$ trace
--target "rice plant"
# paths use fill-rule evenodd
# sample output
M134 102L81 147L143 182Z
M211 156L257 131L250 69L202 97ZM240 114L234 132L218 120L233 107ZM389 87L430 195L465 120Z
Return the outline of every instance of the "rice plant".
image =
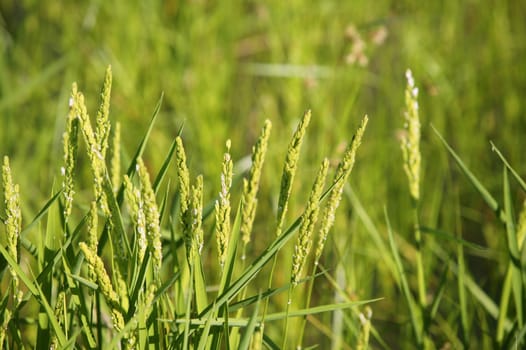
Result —
M72 85L66 128L63 137L63 161L50 197L33 220L22 222L19 188L6 155L2 169L2 186L4 190L6 247L0 247L8 274L1 305L0 346L7 348L116 348L137 349L154 348L193 349L242 348L276 348L279 343L287 344L287 325L278 339L273 337L281 320L287 324L290 318L304 319L310 315L341 310L371 302L366 300L318 305L299 301L300 308L290 307L296 289L308 285L310 292L326 237L336 217L335 211L354 164L354 159L367 124L365 117L335 173L333 183L326 187L325 178L331 170L327 157L322 163L303 213L295 218L287 217L286 205L295 171L299 146L310 117L309 111L293 138L287 157L277 219L267 220L267 232L278 232L267 247L250 258L245 252L254 237L253 220L258 215L257 198L272 123L267 121L253 150L251 167L246 174L233 174L234 161L230 153L235 146L228 139L221 172L221 191L217 198L205 198L203 176L192 176L188 167L183 135L177 136L167 153L162 168L155 173L143 157L161 102L155 110L148 128L125 173L121 174L120 134L126 127L110 121L110 100L112 73L108 67L102 89L100 106L93 125L83 96L76 83ZM297 240L288 284L260 289L254 295L251 286L261 275L265 266L278 261L278 254L295 235ZM288 289L288 301L282 311L272 312L260 306ZM236 204L229 196L235 185L234 176L244 176L240 199ZM79 179L83 166L90 169L87 182ZM368 344L368 331L359 339L362 347ZM319 233L316 229L318 213L323 221ZM211 250L216 254L213 264L207 260ZM312 270L305 267L308 261L315 261ZM213 276L216 271L220 272L219 280ZM319 243L312 249L317 235ZM302 331L309 325L303 322ZM170 165L174 157L175 169Z

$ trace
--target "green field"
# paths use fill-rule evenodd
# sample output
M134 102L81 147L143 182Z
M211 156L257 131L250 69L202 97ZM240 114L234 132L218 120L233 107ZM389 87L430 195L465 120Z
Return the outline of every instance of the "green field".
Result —
M523 141L526 134L526 3L519 1L287 1L72 1L0 0L0 154L3 163L0 210L0 348L103 348L245 349L274 348L364 349L519 348L526 347L526 161ZM318 239L328 232L323 250L318 250Z

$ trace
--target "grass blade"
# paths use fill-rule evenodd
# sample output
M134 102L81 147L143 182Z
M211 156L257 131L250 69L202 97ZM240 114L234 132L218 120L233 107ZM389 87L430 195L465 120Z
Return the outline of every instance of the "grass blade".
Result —
M130 301L138 300L139 293L143 289L144 283L146 279L147 271L151 258L151 254L146 254L141 265L139 270L132 277L132 283L130 289ZM127 316L129 320L135 312L136 304L132 302L128 311L128 315Z
M502 288L500 303L498 311L499 311L497 322L496 337L497 344L502 345L504 340L505 332L505 323L507 315L511 291L512 271L512 266L513 265L509 264L507 269Z
M407 302L413 328L417 342L420 347L423 343L423 324L420 314L419 316L416 307L416 303L412 294L411 293L407 279L398 250L398 249L394 240L394 236L391 228L389 219L387 214L387 210L388 209L384 208L384 212L388 231L389 239L391 250L396 266L400 282L400 286Z
M345 302L351 302L353 301L345 290L343 290L341 285L330 275L327 272L327 270L323 270L322 272L327 279L331 286L337 291L339 295L343 300ZM379 332L371 322L371 332L379 346L385 349L390 349L391 347L387 345L386 341L382 338ZM359 318L360 311L354 307L352 310L354 315ZM332 331L331 333L330 332L332 338Z
M374 299L364 300L359 301L339 303L324 305L315 307L311 307L307 309L302 309L290 311L288 313L288 317L303 317L316 314L330 312L347 309L354 307L360 306L382 300L382 298L378 298ZM268 314L264 320L269 321L281 320L287 316L287 312L280 312L276 313Z
M146 132L141 141L131 161L126 173L131 179L136 170L137 160L144 152L147 143L156 120L161 108L164 95L164 93L162 93L158 101L154 110ZM119 204L121 204L123 200L124 196L124 187L122 184L116 197Z
M440 279L436 293L430 308L430 312L429 314L430 320L433 320L437 313L440 302L442 300L447 282L447 277L449 269L449 265L446 265Z
M302 217L298 217L288 230L279 237L255 260L235 282L228 286L224 292L216 298L217 307L221 307L241 291L255 276L272 257L286 244L293 234L298 228ZM207 315L211 308L207 307L200 316L202 317Z
M237 247L237 243L240 238L241 215L242 209L242 203L238 207L232 228L230 235L229 244L227 250L227 256L225 260L225 263L221 278L219 290L219 294L222 294L230 283L236 259Z
M112 214L110 219L111 219L115 232L112 234L117 234L120 240L122 240L124 245L125 251L127 256L123 259L131 259L132 254L129 242L126 233L123 219L121 213L120 207L114 195L112 184L108 173L106 172L103 183L103 190L106 195L109 209ZM119 258L122 259L122 257Z
M45 310L48 320L52 327L55 334L60 345L66 344L66 337L61 328L59 323L54 314L54 311L51 307L48 301L45 297L37 283L35 285L30 278L25 273L14 259L10 255L4 247L0 244L0 252L4 257L8 263L22 281L38 302Z
M167 155L153 183L152 187L155 193L157 193L159 187L167 171L172 159L173 155L175 151L176 143L175 138L171 145ZM181 127L179 134L178 132L178 136L180 136L182 129Z
M258 298L258 300L255 306L253 314L249 320L249 321L240 342L238 349L243 350L244 350L248 349L257 324L257 318L259 311L260 304L261 298Z
M194 281L195 299L197 311L199 313L204 310L204 309L208 304L206 290L206 285L202 262L200 254L195 254L194 264Z
M209 316L202 332L200 335L200 339L197 350L205 350L208 342L208 336L210 332L213 316L212 312Z
M491 146L493 151L497 154L502 161L506 167L512 174L519 184L521 186L522 190L526 192L526 184L518 174L511 166L507 160L502 154L498 148L496 147L494 143L490 141Z
M394 261L390 254L389 249L385 244L383 239L382 239L381 235L356 194L350 186L346 186L344 189L346 194L350 201L356 213L360 219L376 245L381 253L379 254L385 262L386 266L390 269L397 283L400 283L398 274L396 272L396 266Z
M161 93L161 95L152 114L152 116L147 128L147 130L141 141L137 150L126 173L130 178L135 171L137 158L142 156L154 125L160 111L162 104L164 93Z
M458 267L457 280L457 284L459 299L460 308L461 324L461 339L465 347L469 349L469 342L470 336L467 304L465 286L465 278L467 269L466 268L464 254L464 246L460 241L457 245L457 261ZM459 236L461 235L461 231L459 228ZM461 220L457 218L457 223ZM463 239L457 238L461 241ZM459 213L459 210L456 211ZM449 264L446 266L450 266Z
M423 233L427 233L439 238L455 242L463 246L476 250L488 251L488 248L465 240L458 237L452 234L436 229L428 227L422 226L421 225L420 229Z
M42 208L31 222L21 231L21 235L23 235L30 230L33 226L39 222L42 217L46 214L50 207L59 197L63 190L64 189L61 189L51 197Z
M322 313L331 312L338 310L342 310L367 304L382 300L382 298L378 298L374 299L364 300L359 301L339 303L331 304L303 309L289 311L288 317L303 317ZM231 327L247 327L249 320L248 318L229 318L228 322ZM270 321L280 321L287 317L287 312L284 311L265 315L265 322ZM197 318L188 319L191 326L204 326L209 318L199 317ZM216 327L225 325L226 320L224 317L220 317L212 320L211 325ZM186 324L187 319L185 318L175 320L176 324ZM256 321L260 322L263 316L258 316Z
M495 303L488 295L469 275L465 275L464 284L473 297L474 297L489 315L496 320L498 319L499 315L499 307ZM434 254L438 256L443 263L448 263L449 261L450 268L455 274L459 274L458 267L454 261L450 260L448 255L445 252L441 251L440 247L434 246ZM507 330L511 330L512 324L510 320L506 318L504 321L504 328Z
M0 252L4 257L8 264L13 268L15 272L27 287L30 292L35 296L40 296L40 292L39 291L33 283L31 279L24 273L19 265L11 256L3 245L0 245Z
M82 325L83 334L90 349L95 349L97 345L91 327L90 319L87 305L88 305L84 294L79 287L78 283L73 282L75 280L95 290L99 286L89 281L72 273L70 268L66 260L63 247L61 254L62 258L66 281L73 297L72 300L72 306L77 308L81 311L78 311L81 325Z
M506 167L504 167L503 174L503 183L504 201L506 217L506 228L509 254L510 258L510 263L512 266L512 289L515 301L518 324L519 329L523 327L523 298L521 265L514 218L512 204L508 175L508 171Z
M494 211L496 215L502 222L506 223L506 214L497 201L475 176L456 153L445 140L439 132L432 126L431 126L434 131L437 135L440 140L446 148L463 172L468 178L469 180L483 198L490 208Z

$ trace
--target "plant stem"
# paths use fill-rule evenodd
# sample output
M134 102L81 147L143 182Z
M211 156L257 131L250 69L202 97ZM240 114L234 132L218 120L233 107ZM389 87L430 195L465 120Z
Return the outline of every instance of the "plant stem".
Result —
M305 306L306 304L306 309L310 308L310 305L313 287L315 275L318 267L319 259L316 259L313 265L313 268L311 278L309 282L308 283L307 292L307 296ZM299 333L300 331L297 341L297 349L302 349L303 340L305 327L306 327L307 317L308 316L304 316L302 319L300 328L299 329Z
M418 284L418 298L420 306L423 312L424 312L427 307L426 295L426 291L424 271L424 266L422 256L422 239L421 235L419 217L418 206L418 202L414 201L413 205L414 223L414 235L416 247L417 280Z
M277 264L277 254L276 254L273 259L272 267L271 270L268 282L268 290L270 291L272 287L272 284L274 272ZM265 319L265 317L268 311L269 301L270 303L270 298L267 298L265 301L262 317L261 324L263 324Z
M288 333L289 323L289 318L290 306L292 302L292 293L294 288L294 284L293 286L292 282L289 288L287 302L285 320L284 331L282 343L282 349L286 349Z

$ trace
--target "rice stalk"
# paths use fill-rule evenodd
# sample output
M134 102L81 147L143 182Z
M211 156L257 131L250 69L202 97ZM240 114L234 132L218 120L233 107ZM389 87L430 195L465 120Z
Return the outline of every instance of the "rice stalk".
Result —
M266 120L263 128L257 142L252 150L252 163L248 177L243 180L243 186L242 201L243 205L241 227L241 239L243 243L243 247L242 260L245 260L245 250L247 245L251 238L252 227L255 216L257 205L257 197L262 169L266 154L268 141L272 125L270 120Z
M64 206L64 215L66 223L71 213L73 200L75 192L74 189L74 173L78 143L78 126L79 122L76 113L77 108L76 103L77 93L78 95L77 86L74 82L72 86L71 95L69 101L69 110L66 122L66 129L63 135L64 159L64 165L61 169L61 173L63 177L63 194L65 199Z
M205 309L208 304L206 290L206 285L205 276L202 263L202 251L204 244L203 230L202 226L203 212L203 175L198 175L191 189L190 211L189 219L191 220L188 224L190 227L190 232L189 234L192 238L192 256L191 269L193 269L195 296L196 294L195 302L196 301L197 312L200 312Z
M177 173L179 184L180 206L180 221L182 226L183 236L185 244L187 261L188 261L190 265L193 260L193 244L194 240L191 234L190 226L191 220L189 219L190 209L190 177L186 162L186 156L181 137L176 137L176 151Z
M276 234L278 237L282 232L285 216L288 208L288 204L296 171L302 144L308 126L311 118L311 111L309 110L304 115L296 129L288 146L285 162L282 173L279 198L278 201Z
M6 339L6 332L7 334L9 324L12 318L12 314L10 310L6 308L7 309L2 310L2 317L3 315L0 325L0 345L4 346L3 345Z
M112 79L112 75L111 66L108 66L107 68L103 85L101 92L101 102L99 108L97 112L96 121L95 140L99 147L99 151L102 158L105 159L109 143L108 141L110 132L111 126L109 119L109 113L111 93Z
M300 155L301 148L311 117L311 112L309 109L304 115L297 127L288 146L285 161L282 172L279 197L278 202L277 220L276 231L276 236L280 236L282 232L286 213L287 213L289 199L291 194L293 182L295 176ZM278 258L277 254L273 260L272 266L268 281L268 289L270 290L272 287L273 278ZM263 315L266 315L270 300L266 299L264 306Z
M113 187L114 192L117 193L119 189L120 185L121 173L121 160L120 156L121 138L121 126L120 122L116 122L115 125L112 141L112 145L111 154L112 155L110 165L111 180Z
M147 230L146 219L144 208L145 207L143 197L140 190L134 186L130 179L127 175L124 175L124 181L125 197L134 226L136 234L136 238L135 243L137 255L137 259L139 266L143 261L147 250L148 244L146 234Z
M96 253L96 251L92 251L85 242L80 242L79 247L83 253L90 269L91 273L95 278L94 282L96 282L101 292L111 309L113 325L116 331L121 331L124 327L124 320L120 303L119 296L112 285L111 280L105 268L102 260Z
M299 230L298 239L294 249L291 278L291 284L296 287L300 280L305 262L309 253L310 253L313 242L312 233L313 235L314 225L316 224L320 207L320 201L325 182L329 164L328 159L324 159L321 165L313 186L307 205L301 220L301 225Z
M2 182L6 216L4 221L7 241L7 250L10 255L15 261L19 262L19 241L22 223L22 217L20 203L19 186L13 182L9 159L7 156L4 155L2 169ZM18 293L18 278L16 272L10 267L10 272L16 296Z
M417 99L419 90L415 85L414 79L411 70L406 71L407 86L405 92L405 100L406 112L404 113L405 119L404 129L407 131L402 135L401 146L404 162L403 167L408 179L410 192L412 199L417 203L420 199L420 180L421 164L420 141L421 136L420 127L420 123L418 109L419 108Z
M101 146L97 141L98 136L94 132L90 120L82 93L78 92L75 101L75 112L80 121L80 127L86 144L87 152L89 158L93 176L94 186L94 195L102 210L107 217L111 216L108 206L106 197L103 188L104 176L106 169L105 160L102 151Z
M89 213L88 214L88 222L87 226L88 236L87 245L91 251L97 251L98 245L98 220L97 205L96 201L92 201ZM96 277L94 274L94 271L90 271L90 276L94 281Z
M419 214L421 165L420 140L421 136L417 97L419 91L415 84L411 70L407 69L406 74L407 84L405 92L405 104L406 108L404 125L406 132L402 135L401 146L403 157L403 167L408 179L410 195L412 199L414 222L414 239L416 247L416 260L418 289L418 298L420 306L423 311L427 306L427 297L424 268L422 253L422 236L420 231Z
M215 230L217 245L219 264L222 270L225 264L231 231L230 216L231 211L230 194L230 189L232 185L233 167L233 163L230 152L231 143L229 139L226 144L227 150L223 157L221 177L221 189L219 193L219 198L215 203L215 217L216 221L215 226Z
M66 320L66 295L64 291L60 291L57 297L57 300L55 306L55 316L59 322L60 325L64 325L63 324ZM58 340L56 336L56 334L53 334L50 340L50 349L53 350L58 348ZM0 344L2 344L1 341Z
M161 239L160 216L156 201L155 194L153 190L148 172L142 158L137 158L137 169L139 181L141 185L141 197L144 202L144 210L147 242L152 255L154 278L158 281L160 277L159 275L162 264L162 246Z
M358 128L338 165L332 184L332 188L329 193L329 196L323 210L314 257L312 276L315 276L324 247L329 233L334 223L335 218L335 214L341 200L343 189L354 167L356 157L356 153L362 141L363 135L367 126L368 121L368 117L364 116ZM314 278L309 281L307 288L306 307L310 307L311 300L314 283ZM298 338L298 348L302 347L304 332L306 325L306 318L304 318L300 327L300 334Z
M22 218L20 205L19 186L13 183L12 174L8 157L4 155L2 169L2 183L6 215L3 220L5 225L5 231L7 243L6 252L14 262L18 264L19 260L19 241L21 232ZM0 307L0 312L3 316L2 321L2 327L0 330L0 347L2 347L10 321L16 322L17 318L18 308L22 301L23 297L23 291L19 289L19 278L17 273L13 266L9 265L10 279L9 289L12 291L2 298L2 307ZM10 298L11 300L10 306L6 305ZM11 297L7 298L10 293Z
M320 207L320 200L322 195L326 177L329 166L329 161L326 157L321 164L308 199L307 206L302 215L297 241L294 247L294 251L292 259L292 264L286 312L288 314L292 300L292 294L294 289L298 284L301 278L303 269L313 244L313 231L318 219L318 215ZM288 328L288 317L286 317L282 348L286 348Z
M370 330L371 332L371 325L372 309L366 305L364 313L359 313L359 318L361 326L357 344L356 349L359 350L366 350L368 349Z
M195 243L192 244L192 256L201 255L204 244L203 232L202 223L203 201L203 179L202 175L198 175L196 179L195 184L191 187L190 208L190 222L187 224L190 226L190 230L192 238Z
M334 177L333 183L333 187L330 193L322 214L322 221L320 226L319 235L315 252L314 264L317 265L322 254L329 232L333 225L335 220L335 213L341 200L343 189L354 166L357 150L361 144L362 138L368 123L368 117L364 116L359 127L356 132L351 142L348 146L339 164Z

